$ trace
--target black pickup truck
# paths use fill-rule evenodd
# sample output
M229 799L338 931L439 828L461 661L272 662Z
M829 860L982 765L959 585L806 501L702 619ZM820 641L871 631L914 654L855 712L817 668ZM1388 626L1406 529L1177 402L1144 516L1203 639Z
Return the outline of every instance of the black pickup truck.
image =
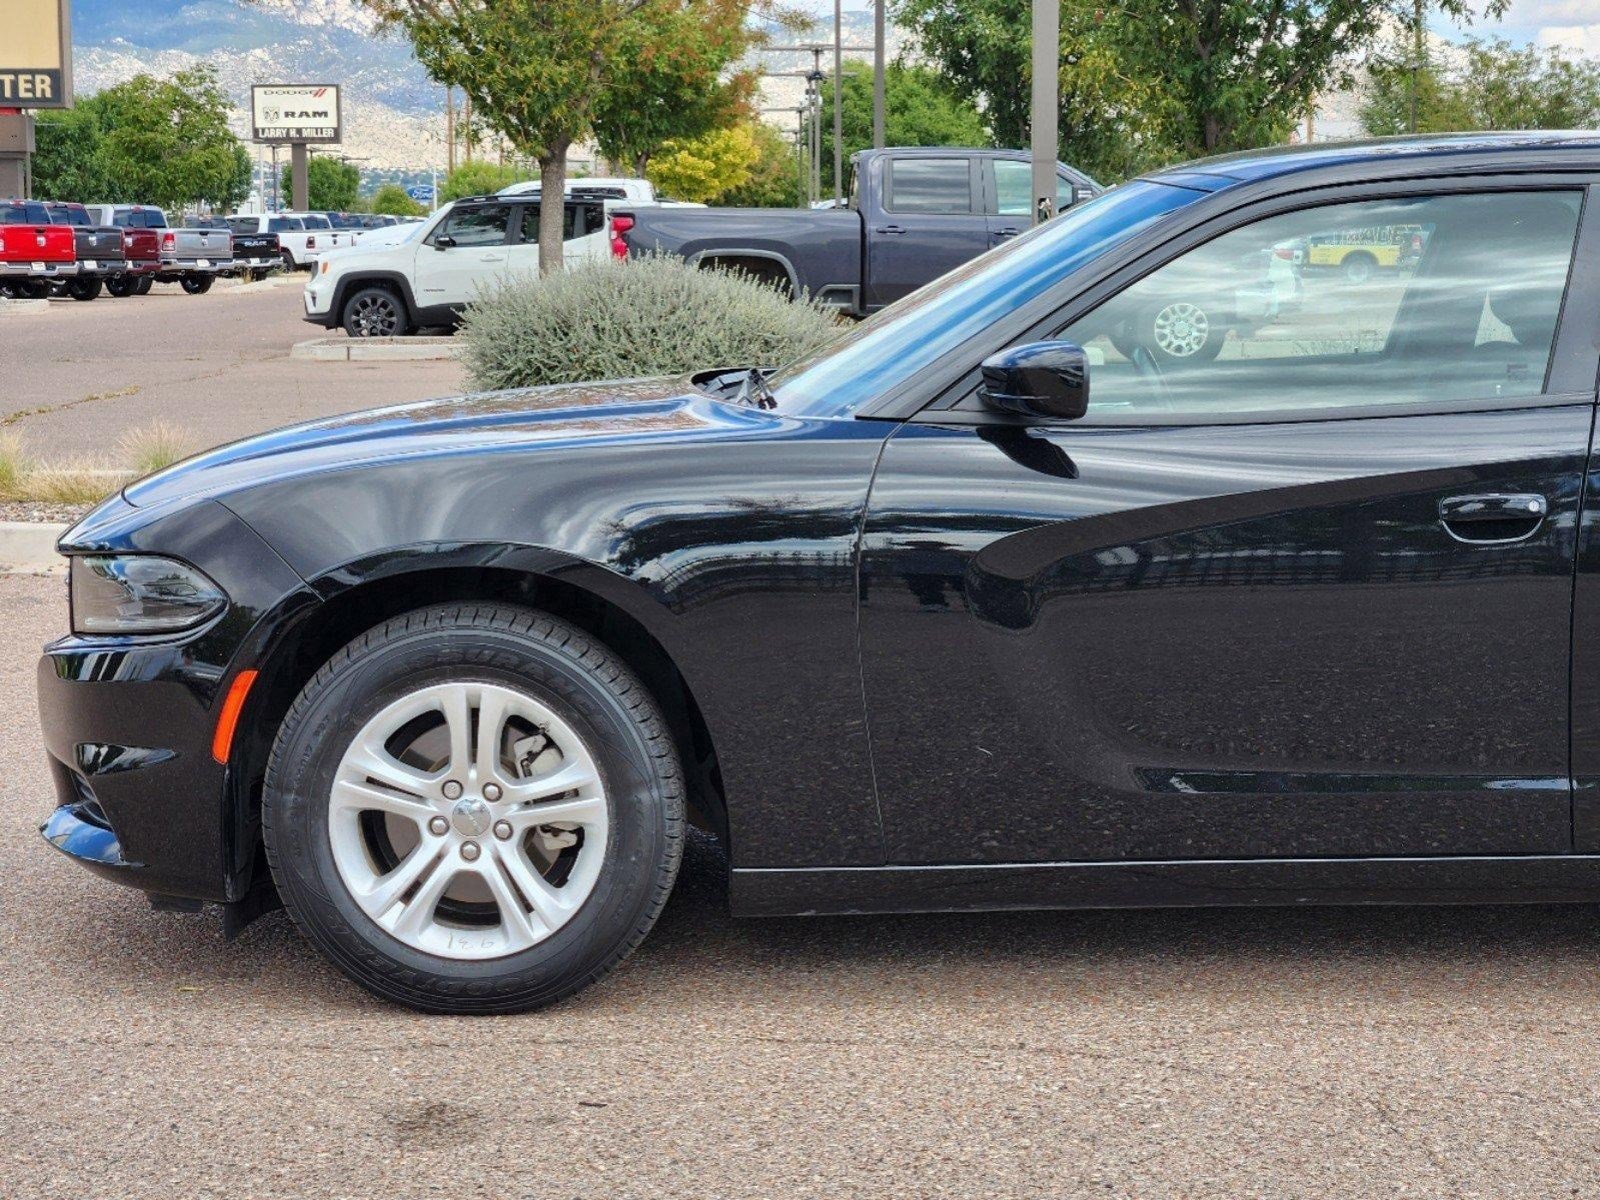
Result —
M849 206L808 209L714 208L659 206L620 208L612 212L613 248L619 254L673 253L702 266L739 270L799 294L806 293L859 316L877 311L1031 225L1031 159L1022 151L940 148L866 150L852 157ZM1100 185L1082 172L1057 163L1058 212L1100 193Z
M54 201L45 203L52 224L73 226L79 275L59 285L60 292L80 301L90 301L98 297L109 280L120 277L128 271L123 231L115 226L97 225L82 203Z
M224 277L261 278L283 267L281 242L277 232L242 232L239 223L234 219L213 216L193 219L187 223L194 228L230 232L232 239L233 257L231 266L217 272Z

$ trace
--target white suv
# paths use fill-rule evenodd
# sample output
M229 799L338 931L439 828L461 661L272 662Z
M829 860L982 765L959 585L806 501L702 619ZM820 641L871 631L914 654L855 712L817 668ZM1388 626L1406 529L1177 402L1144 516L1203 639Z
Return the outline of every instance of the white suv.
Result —
M305 290L305 320L329 329L342 326L351 337L402 336L420 327L456 325L462 309L477 296L482 286L510 276L537 277L539 198L483 196L458 200L419 225L371 232L356 246L323 255ZM612 250L606 227L606 201L574 198L565 202L565 259L568 266L610 255Z

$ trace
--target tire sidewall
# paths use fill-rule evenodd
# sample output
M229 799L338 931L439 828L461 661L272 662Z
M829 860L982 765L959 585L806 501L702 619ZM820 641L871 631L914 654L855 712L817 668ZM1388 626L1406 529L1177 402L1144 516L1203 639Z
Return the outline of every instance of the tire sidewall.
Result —
M322 682L298 720L286 724L274 752L273 805L274 868L279 888L314 940L372 990L424 1007L435 1004L459 1011L476 1001L497 1008L569 991L601 973L646 917L668 845L663 797L659 794L646 741L626 706L562 648L508 628L424 624L354 656ZM599 768L607 796L609 827L604 861L592 891L568 922L538 944L515 955L486 960L451 960L416 950L383 930L358 907L339 877L328 836L327 804L337 767L355 734L383 707L407 693L443 680L488 682L518 688L557 710L587 744Z

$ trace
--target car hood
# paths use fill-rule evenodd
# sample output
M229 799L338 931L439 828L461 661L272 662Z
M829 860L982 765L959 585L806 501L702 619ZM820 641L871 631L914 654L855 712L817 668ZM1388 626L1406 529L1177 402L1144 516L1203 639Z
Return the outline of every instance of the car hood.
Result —
M392 460L504 451L572 448L624 439L676 440L770 429L775 415L715 400L695 389L686 378L574 384L476 394L363 411L284 428L214 449L126 486L123 499L137 507L155 507L175 501L214 497L302 475L357 469Z

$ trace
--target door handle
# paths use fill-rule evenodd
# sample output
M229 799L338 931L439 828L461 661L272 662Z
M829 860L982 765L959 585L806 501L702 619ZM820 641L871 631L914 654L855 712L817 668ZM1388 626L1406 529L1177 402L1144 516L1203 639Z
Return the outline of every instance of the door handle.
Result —
M1531 493L1490 493L1449 497L1440 500L1438 506L1440 519L1447 531L1458 541L1477 544L1511 543L1523 540L1534 533L1548 514L1548 502L1543 495Z
M880 227L875 231L882 235L901 235L909 231L905 228L897 225L887 225L889 226Z
M1020 232L1020 229L1015 227L1007 227L994 231L995 236L1003 239L1017 236Z
M505 261L505 255L501 254L487 254L480 257L480 261L487 262L500 262Z

